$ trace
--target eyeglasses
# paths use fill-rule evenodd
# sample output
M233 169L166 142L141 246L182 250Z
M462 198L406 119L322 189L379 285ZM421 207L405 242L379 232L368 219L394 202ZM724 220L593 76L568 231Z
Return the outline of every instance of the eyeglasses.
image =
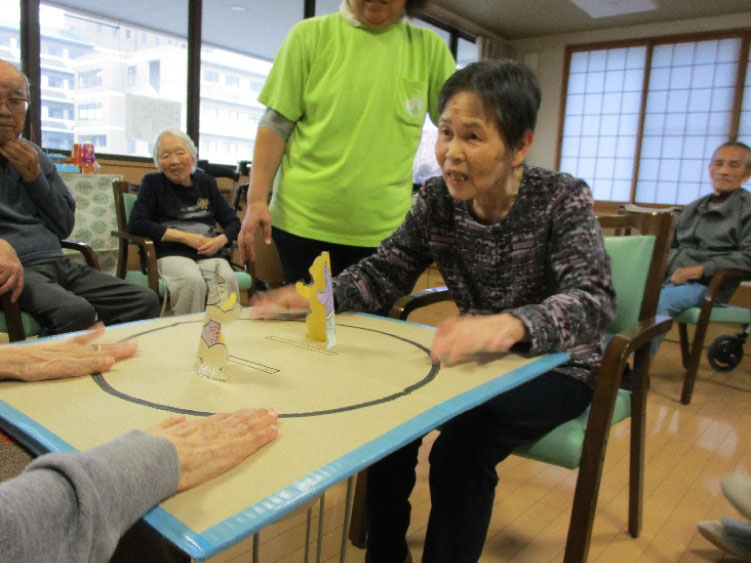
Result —
M25 112L28 109L29 101L25 99L19 98L12 98L8 99L0 99L0 105L1 107L4 103L10 112L19 113Z

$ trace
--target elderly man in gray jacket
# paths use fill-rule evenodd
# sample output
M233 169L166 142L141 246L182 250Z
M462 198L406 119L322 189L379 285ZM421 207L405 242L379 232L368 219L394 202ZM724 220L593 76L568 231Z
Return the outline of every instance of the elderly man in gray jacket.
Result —
M38 146L19 137L25 122L29 101L29 90L27 78L9 62L0 60L0 294L10 293L12 302L20 299L21 308L37 317L46 335L86 329L98 319L107 325L159 316L158 297L151 290L130 284L86 266L69 261L63 254L60 239L67 237L73 229L75 202L53 164Z
M716 149L709 167L713 193L699 198L684 209L678 219L672 248L669 254L666 277L666 283L661 292L657 314L675 316L686 309L700 304L712 275L719 270L733 268L751 270L751 194L740 186L751 177L751 149L743 143L733 141L725 143ZM738 282L729 283L722 287L718 297L720 301L727 301L735 290ZM652 352L656 352L659 345L657 340Z

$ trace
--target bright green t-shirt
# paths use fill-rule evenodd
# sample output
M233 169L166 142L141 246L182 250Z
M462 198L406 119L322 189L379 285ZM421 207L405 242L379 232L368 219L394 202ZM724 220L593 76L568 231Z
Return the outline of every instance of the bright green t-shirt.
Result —
M401 223L411 203L412 163L420 140L426 112L437 122L437 98L442 84L457 68L444 41L431 31L401 21L385 30L379 31L353 25L339 13L303 20L291 30L279 52L259 98L261 102L296 123L282 159L282 177L272 199L271 210L274 225L297 236L352 246L375 247Z

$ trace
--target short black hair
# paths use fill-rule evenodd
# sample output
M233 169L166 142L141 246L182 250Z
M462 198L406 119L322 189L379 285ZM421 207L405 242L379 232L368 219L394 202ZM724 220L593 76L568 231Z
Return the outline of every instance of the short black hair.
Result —
M428 0L406 0L405 8L405 12L408 16L412 17L416 15L421 12L424 7L428 4Z
M541 98L540 86L536 76L530 69L521 63L510 59L501 60L489 60L472 63L454 73L444 84L439 95L438 109L442 113L449 99L460 92L471 92L477 94L496 116L500 130L510 148L517 149L527 131L534 131Z
M727 147L734 147L738 148L745 149L746 153L746 159L745 164L747 169L751 169L751 147L742 142L738 141L727 141L716 148L713 154L712 160L714 160L714 157L718 151L722 148Z

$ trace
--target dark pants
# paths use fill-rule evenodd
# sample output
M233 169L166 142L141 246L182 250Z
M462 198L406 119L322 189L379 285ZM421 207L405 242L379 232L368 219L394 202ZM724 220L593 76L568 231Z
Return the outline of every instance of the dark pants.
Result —
M150 318L159 316L160 308L158 296L150 289L134 285L86 266L62 258L51 262L23 268L25 284L20 299L21 308L34 316L43 328L43 334L57 334L88 329L97 319L108 325Z
M330 256L332 272L332 276L336 276L347 267L374 253L378 247L364 247L335 244L297 236L272 226L272 236L278 251L284 275L284 283L288 284L303 280L307 282L311 281L308 271L315 259L324 251L328 251Z
M592 391L587 385L569 377L548 372L477 407L460 415L443 425L430 454L430 486L432 506L426 536L423 563L445 562L449 563L476 562L481 555L490 519L498 480L495 467L518 446L537 439L560 424L581 414L591 402ZM406 534L410 518L409 496L415 483L415 468L420 439L386 457L368 469L366 511L368 538L366 561L370 563L404 562L407 553Z

